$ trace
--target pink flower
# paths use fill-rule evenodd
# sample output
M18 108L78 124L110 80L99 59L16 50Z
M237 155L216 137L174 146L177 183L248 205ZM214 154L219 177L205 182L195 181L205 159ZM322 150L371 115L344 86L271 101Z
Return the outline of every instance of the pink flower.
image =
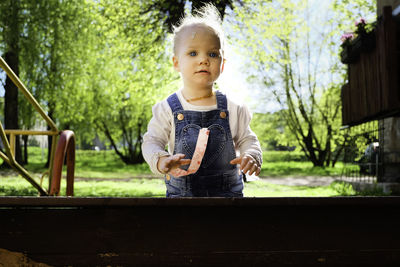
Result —
M352 33L346 33L341 36L341 40L342 42L349 41L354 37L354 34Z
M355 22L355 26L358 26L356 27L361 26L367 25L366 24L366 20L364 18L360 18L359 20Z

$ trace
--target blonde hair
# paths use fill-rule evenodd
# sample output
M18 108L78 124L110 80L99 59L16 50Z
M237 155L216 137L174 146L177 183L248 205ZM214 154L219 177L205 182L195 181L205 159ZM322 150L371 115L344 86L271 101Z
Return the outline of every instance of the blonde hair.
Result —
M179 38L180 34L185 27L196 25L200 25L208 27L213 31L219 39L222 52L223 51L224 43L224 36L222 28L222 21L221 16L217 8L212 4L208 3L203 6L199 9L195 10L195 14L193 15L191 14L187 15L180 19L179 23L175 26L173 26L173 35L174 33L173 42L173 51L175 55L177 51L177 43L179 42Z

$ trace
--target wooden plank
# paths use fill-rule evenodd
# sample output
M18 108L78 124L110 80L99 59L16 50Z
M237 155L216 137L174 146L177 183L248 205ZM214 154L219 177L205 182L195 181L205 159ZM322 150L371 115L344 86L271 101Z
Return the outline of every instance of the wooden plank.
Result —
M381 89L380 77L379 72L377 67L378 65L378 54L376 49L370 54L369 61L369 68L371 73L370 77L369 82L371 85L369 93L369 104L371 107L371 113L369 114L372 119L374 115L378 114L381 109L381 93L380 95ZM375 38L377 38L376 36L375 34Z
M361 53L359 62L360 68L360 72L358 75L359 83L359 87L360 111L360 115L363 119L364 118L368 117L368 104L367 102L369 87L367 80L368 75L369 75L367 67L367 57L370 55L363 53Z
M285 264L312 265L328 264L341 266L351 264L385 266L392 264L400 264L400 231L398 226L400 218L400 197L379 197L313 198L254 198L232 199L209 198L204 199L126 198L56 198L47 197L35 198L26 198L1 197L0 202L0 247L13 251L24 252L33 260L57 266L218 266L227 264L231 266L281 266Z
M391 10L386 8L384 10L383 19L379 26L379 52L381 56L380 60L381 60L380 65L382 76L383 109L380 111L383 113L390 112L394 109L399 108L399 103L396 96L397 96L398 86L397 82L398 78L398 74L396 50L396 24L392 17Z
M0 199L0 208L4 209L27 208L52 208L57 209L61 208L78 209L89 207L122 207L145 206L182 206L186 207L205 206L230 206L245 207L292 206L315 206L319 207L332 206L348 206L350 205L370 207L376 207L387 206L400 207L400 196L380 197L375 196L369 197L288 197L244 198L152 198L98 197L53 197L49 196L35 197L29 197L2 196Z
M349 84L347 83L342 86L341 91L342 109L342 125L347 125L351 123L351 121L349 117L350 111L350 103L351 103L350 99Z

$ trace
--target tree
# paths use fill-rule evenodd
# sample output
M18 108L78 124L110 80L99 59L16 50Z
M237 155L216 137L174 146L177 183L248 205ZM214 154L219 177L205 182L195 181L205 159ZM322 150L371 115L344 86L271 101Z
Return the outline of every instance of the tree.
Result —
M276 150L281 147L286 147L293 146L296 140L290 140L290 136L285 136L285 124L282 120L282 111L277 111L273 113L269 112L265 113L254 113L253 117L251 121L251 128L256 134L260 142L261 146L263 150Z
M339 62L338 53L340 32L335 29L337 23L330 9L326 8L326 13L314 15L308 1L279 0L271 2L257 1L246 1L243 8L238 7L234 8L238 15L239 23L238 31L244 39L238 41L245 47L252 58L252 65L257 71L257 77L261 77L259 81L263 84L265 89L270 91L274 99L281 104L283 117L290 132L295 138L308 159L316 166L334 166L344 146L345 141L340 130L341 107L340 96L340 89L346 78L344 66Z
M194 0L190 1L174 0L151 0L146 6L141 13L142 14L152 13L157 16L157 21L162 21L165 28L171 33L173 26L176 25L185 13L185 2L191 2L192 6L192 12L195 10L200 8L205 3L211 3L216 6L220 13L223 20L225 13L225 9L227 6L231 8L233 7L232 0ZM155 14L153 13L155 10L159 11ZM238 1L239 3L242 1Z
M18 48L18 64L21 78L34 96L52 119L64 124L68 105L74 97L76 89L69 81L76 79L83 67L78 60L73 60L72 55L79 57L84 61L83 52L85 46L83 33L84 25L89 25L85 11L86 5L80 1L8 1L11 3L2 3L0 7L4 10L10 9L9 5L17 6L16 20L8 19L11 13L5 11L1 13L5 20L2 42L7 50L7 39ZM11 115L19 117L10 119L15 123L19 121L20 128L31 129L39 121L32 107L23 97L19 98L18 105L12 102L5 96L5 106L12 106L9 114L5 113L5 122ZM28 136L23 136L24 144L24 162L27 163L27 148ZM13 40L6 36L7 30L16 36ZM51 136L49 136L49 152L51 149ZM12 128L19 128L17 125ZM13 27L11 32L9 27ZM67 99L65 95L70 95Z
M90 52L97 55L86 68L87 76L85 111L85 117L95 128L102 138L106 140L119 157L127 164L131 164L143 162L141 151L142 136L146 130L147 124L151 116L151 108L154 103L164 97L168 92L167 86L177 77L169 63L165 48L165 35L161 21L156 20L158 14L142 13L146 8L145 3L127 3L123 1L103 1L93 8L99 12L93 16L93 24L97 34L93 36L93 40L89 40Z
M0 2L0 21L1 37L3 45L0 50L5 51L3 55L4 59L17 76L19 74L20 35L22 30L21 23L20 23L22 14L20 1L15 1L9 0ZM5 91L4 112L4 125L5 129L19 129L18 121L18 89L9 77L7 77L4 87ZM15 151L15 158L17 162L22 163L22 157L19 138L16 138ZM4 162L3 167L9 167Z
M170 35L166 29L177 23L184 11L186 1L132 1L128 2L120 0L86 1L73 0L69 1L56 1L17 1L20 5L18 16L19 38L18 44L20 48L19 63L21 78L47 113L62 130L68 128L74 131L77 137L77 144L87 142L97 134L105 142L112 147L122 160L128 164L142 162L141 149L141 140L151 116L151 106L166 96L177 88L177 76L170 63L171 52ZM32 107L21 97L19 103L19 121L22 127L28 129L35 126L38 120L32 111ZM2 21L8 22L9 8L16 1L0 2ZM215 1L222 14L231 1ZM5 38L1 38L0 49L5 50ZM197 7L201 1L193 1L192 8ZM28 141L27 136L24 140L25 146ZM27 156L27 146L25 150Z
M47 111L48 116L54 120L59 125L61 129L69 128L71 118L71 114L80 114L79 109L71 110L71 103L79 103L78 94L79 87L74 84L84 69L85 65L80 62L85 62L86 56L85 30L90 23L87 13L88 6L85 2L79 1L43 1L38 3L29 2L28 7L26 12L30 15L26 22L27 43L26 50L26 60L24 60L25 72L25 77L36 98L40 101ZM46 165L48 167L52 141L52 136L48 136L48 155ZM33 125L25 125L29 127Z

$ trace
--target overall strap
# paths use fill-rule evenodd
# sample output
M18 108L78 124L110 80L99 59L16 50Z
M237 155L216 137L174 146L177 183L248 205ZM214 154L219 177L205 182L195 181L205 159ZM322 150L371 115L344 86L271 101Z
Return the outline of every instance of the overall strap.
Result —
M167 101L172 111L172 113L182 110L183 110L183 108L180 102L176 93L174 93L168 97Z
M216 95L217 105L218 109L225 109L226 111L227 107L227 100L226 95L221 93L220 91L216 91Z

